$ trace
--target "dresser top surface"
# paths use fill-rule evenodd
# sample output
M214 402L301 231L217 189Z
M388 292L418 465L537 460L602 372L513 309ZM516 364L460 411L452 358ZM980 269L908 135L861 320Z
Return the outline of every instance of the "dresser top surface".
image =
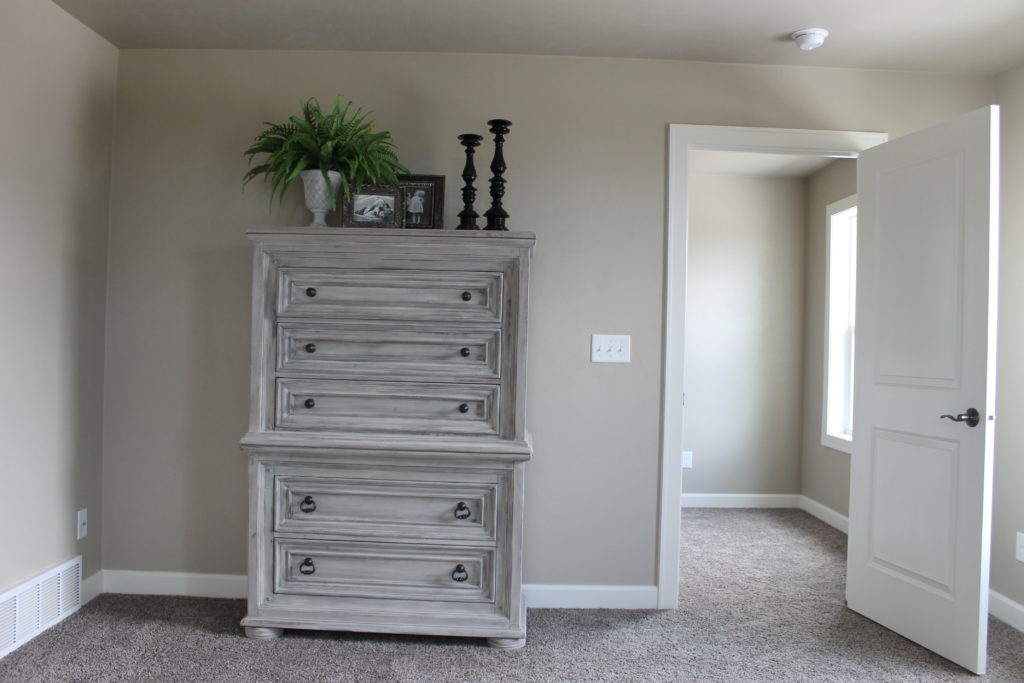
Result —
M350 228L316 228L308 227L272 227L254 228L247 231L248 238L256 240L267 237L284 236L355 238L371 237L376 238L397 237L409 239L444 240L523 240L535 241L536 237L533 232L521 231L512 231L456 230L452 229L438 230L410 229Z

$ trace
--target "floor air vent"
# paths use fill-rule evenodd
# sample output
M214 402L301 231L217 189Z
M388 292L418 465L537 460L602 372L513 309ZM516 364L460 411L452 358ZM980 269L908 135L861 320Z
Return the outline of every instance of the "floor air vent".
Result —
M0 659L44 630L54 625L79 609L81 602L81 556L48 571L0 595Z

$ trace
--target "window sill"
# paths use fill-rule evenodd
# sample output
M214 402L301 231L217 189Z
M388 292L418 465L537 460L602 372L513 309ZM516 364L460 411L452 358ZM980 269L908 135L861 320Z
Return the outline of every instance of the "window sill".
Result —
M852 438L848 437L829 434L824 434L821 442L823 446L849 454L852 454Z

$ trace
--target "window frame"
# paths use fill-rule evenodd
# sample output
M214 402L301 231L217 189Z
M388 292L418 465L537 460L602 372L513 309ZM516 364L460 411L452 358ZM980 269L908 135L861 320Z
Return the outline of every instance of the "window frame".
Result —
M821 444L826 447L851 454L853 447L853 436L839 433L829 430L830 398L832 393L830 383L832 377L830 372L832 344L832 302L833 218L837 215L857 207L857 195L854 194L827 205L825 213L825 245L824 332L823 343L824 353L822 389ZM853 402L853 343L850 347L851 360L848 379L849 383L849 401ZM855 287L856 275L854 271L851 278Z

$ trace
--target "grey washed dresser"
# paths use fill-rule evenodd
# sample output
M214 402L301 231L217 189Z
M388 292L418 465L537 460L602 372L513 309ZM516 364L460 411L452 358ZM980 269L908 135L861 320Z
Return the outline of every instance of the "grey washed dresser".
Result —
M524 466L533 451L525 426L527 285L534 236L530 233L301 228L250 231L254 253L251 425L241 443L250 460L249 596L244 626L250 638L274 638L286 628L486 637L493 647L514 648L525 644L526 625L521 586Z

